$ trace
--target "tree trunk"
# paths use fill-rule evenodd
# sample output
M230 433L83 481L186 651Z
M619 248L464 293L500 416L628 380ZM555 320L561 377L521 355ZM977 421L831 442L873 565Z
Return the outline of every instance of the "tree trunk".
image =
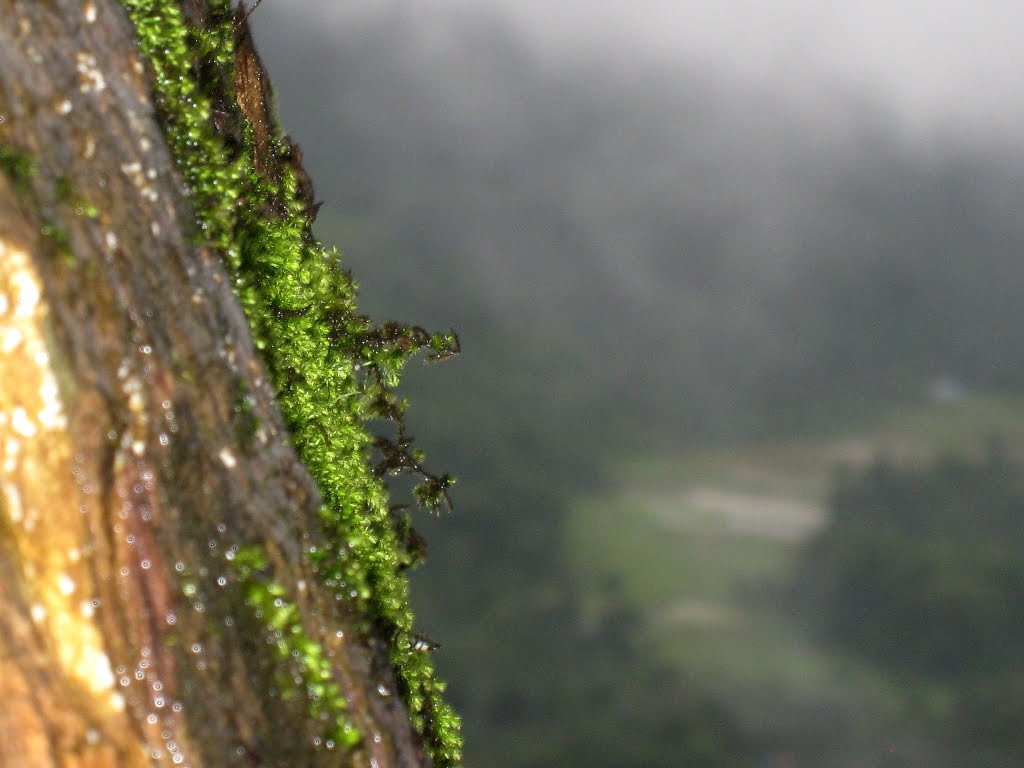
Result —
M420 648L409 648L407 627L374 607L389 581L366 565L368 597L326 575L324 551L358 549L367 556L394 546L395 535L374 518L355 534L365 509L347 509L344 525L326 525L329 488L296 457L326 429L311 418L314 436L276 399L286 368L294 378L293 398L310 376L281 362L296 344L274 341L272 321L257 329L242 308L263 307L272 318L282 314L236 266L249 257L237 212L219 240L202 215L222 204L241 211L248 202L203 197L202 174L216 172L199 130L171 135L173 72L139 47L141 21L180 25L190 36L162 41L169 52L201 40L207 30L234 30L234 57L192 55L190 72L208 81L195 97L207 99L202 128L217 137L240 189L291 189L291 201L259 200L259 216L278 225L293 224L298 205L308 218L296 241L308 250L310 192L296 152L280 137L267 106L268 88L241 16L214 1L0 0L0 475L0 766L420 766L458 763L457 747L437 748L447 712L429 696L442 686L416 683ZM368 462L364 430L340 476L382 495ZM250 288L240 304L232 287Z

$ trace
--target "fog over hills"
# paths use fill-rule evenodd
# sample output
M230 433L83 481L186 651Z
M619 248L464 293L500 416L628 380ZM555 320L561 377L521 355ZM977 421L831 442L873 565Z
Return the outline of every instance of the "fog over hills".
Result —
M999 386L1015 380L1020 366L968 348L976 336L1000 332L977 319L972 302L993 291L993 323L1017 322L1005 292L1016 261L1004 247L1020 234L1012 202L1022 163L995 140L988 148L975 139L912 142L877 95L840 99L824 115L770 89L702 69L612 58L573 58L553 68L498 15L469 9L452 16L425 12L414 3L393 3L370 13L351 12L344 25L313 27L303 15L286 16L271 4L262 7L266 51L288 127L303 144L325 205L321 214L325 234L340 242L372 309L463 329L469 344L488 327L523 334L599 384L590 395L669 399L669 391L635 391L634 371L643 368L723 424L736 416L735 407L785 387L804 397L799 381L830 371L836 332L845 338L838 357L852 366L869 366L880 390L919 385L919 378L949 372ZM911 303L890 291L888 304L871 292L875 286L912 282ZM893 358L877 344L894 334L908 343Z
M1017 32L1024 24L1024 7L1012 0L940 0L923 7L914 0L867 0L857 4L800 0L723 0L714 4L688 0L638 0L627 5L586 0L491 0L485 6L471 0L289 0L288 4L268 3L261 22L268 26L284 16L306 25L337 31L371 17L394 16L420 29L421 36L442 47L461 33L456 19L484 12L514 32L527 48L552 68L574 61L599 59L621 67L640 62L657 62L666 69L691 69L757 85L778 95L804 100L806 106L824 115L852 94L864 94L887 105L903 129L918 137L950 133L998 139L1019 146L1024 116L1024 55Z
M1024 217L1019 216L1024 160L1002 129L1016 110L1011 79L993 79L993 93L1009 94L1006 111L986 122L986 94L958 111L921 77L909 79L961 118L894 96L876 75L864 82L828 76L826 40L782 69L806 75L807 88L790 88L767 63L738 42L736 58L753 57L746 74L696 50L675 57L633 28L658 16L594 19L592 27L573 27L575 3L556 5L560 21L543 22L539 3L482 8L447 0L427 9L420 1L316 4L311 0L265 1L253 16L285 125L302 147L320 199L319 233L340 246L370 314L460 330L465 354L448 365L411 368L412 428L442 467L458 473L457 514L436 523L431 559L417 581L422 615L446 646L438 658L467 717L474 762L515 766L682 764L629 752L615 729L656 728L640 737L655 754L679 755L681 726L717 729L714 710L642 710L648 674L670 686L672 677L647 668L641 633L620 616L608 636L590 637L572 623L574 590L563 563L562 519L574 494L597 492L622 454L684 449L698 442L817 427L872 405L921 399L935 377L951 377L971 390L1009 389L1024 385L1024 356L1017 338L1024 323ZM1005 52L999 36L977 60L995 67ZM924 27L950 17L953 4L938 3ZM744 9L762 26L769 22L738 0L721 7ZM693 754L690 765L730 765Z

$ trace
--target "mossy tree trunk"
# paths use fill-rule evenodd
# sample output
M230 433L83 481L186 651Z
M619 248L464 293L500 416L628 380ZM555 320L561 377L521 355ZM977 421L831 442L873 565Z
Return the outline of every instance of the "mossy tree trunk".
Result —
M295 452L265 356L256 353L250 323L232 289L239 279L204 235L199 200L168 143L165 108L153 105L154 77L166 75L141 53L126 3L104 0L0 0L0 318L0 767L47 766L418 766L457 762L431 756L429 728L414 727L393 647L396 631L349 596L346 584L327 584L312 552L326 549L322 493ZM248 146L259 174L269 175L280 158L268 149L266 90L258 81L243 105L242 66L209 115L225 142ZM172 10L199 32L225 4L184 0ZM192 136L196 166L208 162L208 149ZM258 59L241 60L259 81ZM288 162L304 178L293 153ZM263 217L278 215L264 204Z

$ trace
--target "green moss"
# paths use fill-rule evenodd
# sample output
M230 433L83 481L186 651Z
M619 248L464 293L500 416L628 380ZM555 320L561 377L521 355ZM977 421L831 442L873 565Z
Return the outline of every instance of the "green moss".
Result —
M280 671L278 685L286 697L297 695L294 680L302 680L301 694L305 696L311 717L325 725L321 743L327 748L353 748L360 743L360 734L346 714L347 702L334 679L331 666L321 646L304 631L297 607L286 599L288 591L281 585L265 578L267 563L264 554L257 546L240 548L231 560L247 603L273 637L269 646Z
M73 183L69 177L61 175L55 179L52 189L53 199L58 207L62 206L70 209L71 213L76 216L94 219L100 214L97 208L82 198L75 194ZM72 250L70 232L64 227L54 222L49 214L40 209L39 215L43 222L41 233L49 240L60 259L68 266L76 266L78 263ZM57 219L64 219L61 215Z
M74 214L95 218L99 212L93 207L73 196L71 180L61 175L55 181L52 188L52 197L43 204L31 194L27 196L40 221L40 233L50 245L53 254L60 258L69 267L77 264L71 249L70 230L56 222L51 201L55 201L59 205L74 205ZM0 143L0 172L4 173L15 189L22 193L29 192L31 183L37 177L37 160L31 155L6 144Z
M99 213L98 209L83 198L75 194L73 183L69 177L59 176L56 180L54 186L55 199L58 204L69 206L75 215L94 219L98 217Z
M52 254L67 266L75 266L77 262L72 252L70 234L67 229L53 222L47 216L40 214L42 221L39 233L48 241L52 248Z
M356 312L354 283L341 268L338 253L312 240L307 205L297 198L298 182L286 165L278 179L264 179L256 170L249 131L238 147L228 146L211 122L211 102L239 114L234 104L224 107L223 96L231 91L233 56L233 23L230 2L212 0L212 18L204 31L189 30L176 0L122 0L136 28L140 49L152 72L156 101L167 140L196 209L198 240L219 250L234 279L234 285L278 393L278 401L298 453L319 486L325 503L319 515L327 545L310 554L325 585L357 605L369 626L382 627L390 639L391 660L410 714L437 766L458 766L462 758L458 717L441 697L444 686L435 676L429 653L414 648L407 582L400 569L410 561L389 517L387 491L370 458L374 441L365 424L370 417L401 417L402 407L391 391L407 358L419 349L432 350L435 359L449 355L458 344L454 337L388 323L380 329ZM248 598L265 613L267 599L279 610L272 616L302 649L309 675L317 679L328 663L271 585L262 584ZM451 478L427 476L422 500L440 505ZM422 472L420 457L410 455L401 468ZM283 158L289 149L278 136L270 150ZM408 453L401 440L394 450Z
M33 157L8 145L0 144L0 170L5 174L16 189L24 191L28 186L36 172L36 164Z

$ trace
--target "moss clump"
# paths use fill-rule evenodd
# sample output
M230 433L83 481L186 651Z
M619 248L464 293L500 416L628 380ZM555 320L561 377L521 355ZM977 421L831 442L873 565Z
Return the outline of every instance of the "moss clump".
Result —
M65 228L55 223L44 217L42 225L40 229L40 234L48 240L53 246L57 254L67 261L73 264L74 261L70 251L70 234Z
M252 546L239 549L230 560L235 570L247 604L272 634L271 651L280 671L278 684L287 697L295 695L293 681L299 679L313 720L325 724L321 744L328 749L356 747L360 741L360 734L345 713L347 703L333 677L331 665L319 644L304 631L297 607L286 599L287 591L282 585L265 579L267 563L264 553L257 547Z
M71 207L75 215L92 219L98 218L99 214L98 208L83 198L75 194L73 183L69 177L61 176L56 179L54 186L55 199L58 204Z
M68 266L73 266L77 263L71 249L70 234L68 229L58 223L51 202L61 205L71 205L75 215L95 218L99 215L97 208L74 196L71 180L64 176L59 176L52 185L52 195L45 204L41 203L33 195L28 197L40 221L40 233L52 250L52 254L58 257ZM20 192L28 192L31 184L37 175L37 163L34 157L9 145L0 143L0 170L8 179L14 188Z
M211 103L239 118L240 110L231 98L236 24L229 1L211 0L211 16L202 30L188 28L177 0L121 0L136 27L140 50L152 73L156 101L167 140L195 207L200 241L219 250L234 278L234 285L278 393L278 400L298 453L319 486L325 503L320 517L327 544L311 555L324 583L343 598L353 600L371 625L383 628L390 641L391 660L410 714L437 766L458 766L462 758L458 717L441 697L444 686L435 676L429 654L417 649L403 568L409 561L389 516L387 490L369 458L375 443L366 426L367 418L401 415L402 406L391 392L404 362L419 349L428 349L436 359L452 353L457 345L454 336L391 324L378 328L356 311L354 283L340 267L337 251L322 246L310 236L310 203L301 199L295 170L284 161L273 178L257 169L252 128L242 122L241 141L234 142L213 124ZM452 479L427 477L422 500L440 504ZM269 152L280 161L289 156L290 144L279 134L271 137ZM411 470L422 471L416 455Z
M26 190L36 173L36 166L35 159L30 155L5 144L0 144L0 172L4 173L15 188L21 191Z

